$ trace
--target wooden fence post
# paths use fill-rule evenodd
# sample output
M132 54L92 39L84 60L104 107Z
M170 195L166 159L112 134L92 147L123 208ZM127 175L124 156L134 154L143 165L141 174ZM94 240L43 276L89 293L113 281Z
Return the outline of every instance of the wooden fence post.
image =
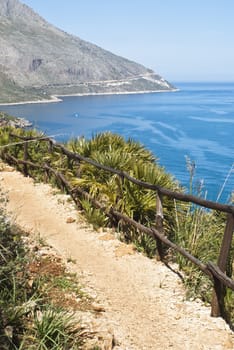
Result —
M231 246L233 233L234 229L234 215L232 214L227 214L227 220L224 234L220 250L220 254L218 260L218 266L223 273L227 272L226 271L227 263L230 250ZM226 288L221 281L214 276L214 288L211 307L211 316L215 317L224 316L225 312L224 307L224 302L225 292Z
M121 197L122 199L123 193L124 181L124 177L121 173L121 175L118 175L119 181L120 179L120 184L118 194L116 200L117 198L117 202Z
M48 149L49 153L53 153L53 144L52 140L49 139L48 142Z
M45 171L44 174L44 182L46 183L50 182L49 181L50 176L48 168L49 164L45 163L44 166Z
M156 218L155 222L156 228L159 232L159 233L164 234L163 223L163 202L162 195L158 190L156 197ZM162 261L164 257L164 255L162 243L160 239L156 238L158 255L157 259Z
M26 141L24 144L24 161L27 161L28 159L28 144ZM27 164L24 164L23 166L23 170L24 176L28 176L28 168Z

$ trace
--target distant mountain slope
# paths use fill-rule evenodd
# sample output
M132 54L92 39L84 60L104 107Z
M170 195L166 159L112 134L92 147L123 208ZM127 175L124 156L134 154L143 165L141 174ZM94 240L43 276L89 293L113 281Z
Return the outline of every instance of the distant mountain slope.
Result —
M31 9L17 0L0 0L0 102L4 102L16 100L34 99L38 98L42 99L51 94L98 93L125 92L170 90L174 87L158 75L141 65L116 55L88 42L84 41L57 28L48 23Z

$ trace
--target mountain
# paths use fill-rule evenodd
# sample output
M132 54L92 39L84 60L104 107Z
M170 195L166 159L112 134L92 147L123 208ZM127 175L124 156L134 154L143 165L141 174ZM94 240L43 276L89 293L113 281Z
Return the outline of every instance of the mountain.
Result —
M173 90L173 86L153 71L139 64L123 58L57 28L47 22L29 7L17 0L0 0L0 102L7 102L48 98L50 95L103 93Z

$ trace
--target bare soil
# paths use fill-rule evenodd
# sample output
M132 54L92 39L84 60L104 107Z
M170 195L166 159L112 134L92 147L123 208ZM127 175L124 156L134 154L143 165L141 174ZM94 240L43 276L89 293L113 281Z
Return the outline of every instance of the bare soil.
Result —
M97 298L104 305L105 315L114 332L117 344L113 349L124 350L177 349L196 350L200 349L209 350L234 349L234 334L222 318L210 318L210 307L203 305L201 301L186 301L184 288L178 276L161 263L147 258L134 250L133 246L128 246L122 243L116 238L116 234L109 232L95 232L84 220L67 196L57 193L48 185L34 183L32 179L23 177L20 173L1 163L0 182L0 189L7 194L8 200L6 204L8 212L14 221L33 236L37 236L41 239L45 239L65 260L73 262L73 269L82 279L83 284L87 286L90 294Z

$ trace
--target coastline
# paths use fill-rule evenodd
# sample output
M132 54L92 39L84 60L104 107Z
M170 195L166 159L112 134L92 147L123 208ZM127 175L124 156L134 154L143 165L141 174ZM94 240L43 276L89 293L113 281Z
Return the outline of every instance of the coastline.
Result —
M176 89L166 90L152 90L146 91L142 90L138 91L127 91L113 92L109 92L91 93L82 93L66 94L54 95L57 97L81 96L93 96L118 95L124 95L141 94L160 93L176 92L180 90L181 89Z
M35 100L29 101L31 100L18 102L4 103L0 103L0 107L3 106L11 106L15 105L32 104L36 104L51 103L55 103L63 101L55 95L51 95L51 99L39 100Z
M145 90L139 91L125 91L113 92L87 93L79 93L67 94L51 95L51 99L26 101L17 102L5 103L0 103L0 107L3 106L12 106L16 105L33 104L55 103L62 102L62 97L73 97L78 96L76 97L89 96L95 96L116 95L127 95L140 94L161 93L176 92L180 90L181 89L174 88L176 89L166 90L155 90L143 91Z

